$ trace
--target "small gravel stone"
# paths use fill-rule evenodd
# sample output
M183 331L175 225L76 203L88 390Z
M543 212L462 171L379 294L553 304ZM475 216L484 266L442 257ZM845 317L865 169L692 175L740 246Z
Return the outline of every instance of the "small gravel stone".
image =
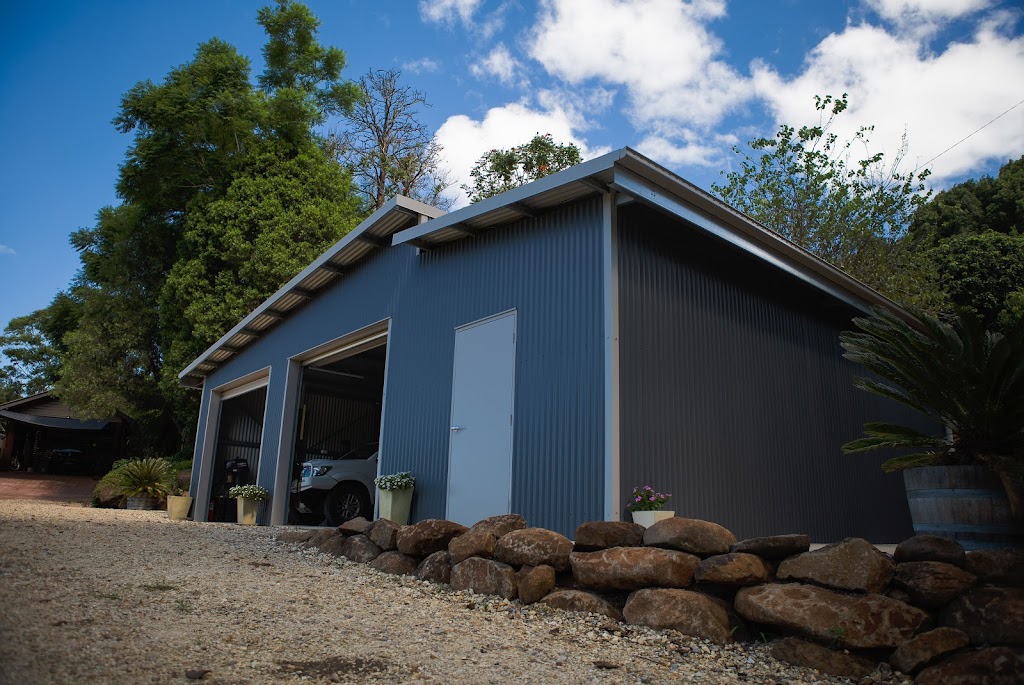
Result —
M851 681L776 662L762 643L719 646L672 631L617 623L604 616L569 612L463 591L410 576L390 575L314 548L274 541L275 536L290 529L169 521L166 512L98 509L41 501L0 499L0 683L98 683L124 685L186 682L188 671L208 671L202 681L248 685L387 682L406 683L624 683L741 684L812 683L848 685ZM903 681L891 674L878 682L892 685Z

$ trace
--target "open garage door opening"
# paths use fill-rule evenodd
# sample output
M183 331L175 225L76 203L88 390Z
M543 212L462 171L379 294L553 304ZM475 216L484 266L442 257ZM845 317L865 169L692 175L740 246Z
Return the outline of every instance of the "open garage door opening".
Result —
M225 393L226 397L222 400L211 484L211 495L208 521L236 522L237 502L228 496L232 486L256 483L262 442L267 393L266 384L237 394Z
M293 486L291 516L295 523L335 526L357 516L372 518L383 401L386 360L386 332L355 345L306 363L303 369L301 398L298 407L294 465L296 480Z

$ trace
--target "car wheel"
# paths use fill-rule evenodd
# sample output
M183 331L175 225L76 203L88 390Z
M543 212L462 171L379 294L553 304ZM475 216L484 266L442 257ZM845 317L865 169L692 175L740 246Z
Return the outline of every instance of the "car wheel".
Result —
M349 520L361 516L369 519L370 513L370 499L364 487L358 484L350 483L342 483L329 492L324 501L324 515L327 523L332 526L336 526Z

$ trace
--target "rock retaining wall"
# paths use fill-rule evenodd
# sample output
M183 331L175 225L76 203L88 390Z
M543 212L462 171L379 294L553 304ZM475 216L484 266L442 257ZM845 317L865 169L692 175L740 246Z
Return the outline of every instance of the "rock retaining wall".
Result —
M514 514L489 518L469 528L449 521L427 520L401 528L388 521L352 520L333 530L283 532L279 540L318 548L388 573L404 574L466 590L573 611L582 611L722 643L781 636L771 650L778 659L835 675L862 677L883 661L924 685L944 683L1024 683L1024 550L983 550L966 553L954 540L924 535L905 540L890 557L863 539L851 538L811 551L807 535L787 535L737 541L731 532L714 523L677 517L659 522L649 528L625 522L587 522L577 528L575 544L558 533L528 526L523 517Z

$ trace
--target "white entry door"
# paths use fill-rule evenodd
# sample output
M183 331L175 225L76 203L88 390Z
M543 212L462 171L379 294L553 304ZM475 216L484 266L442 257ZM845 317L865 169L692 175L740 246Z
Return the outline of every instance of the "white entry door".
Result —
M510 513L512 473L512 438L514 393L516 312L510 312L456 329L447 498L447 519L469 526L488 516Z

